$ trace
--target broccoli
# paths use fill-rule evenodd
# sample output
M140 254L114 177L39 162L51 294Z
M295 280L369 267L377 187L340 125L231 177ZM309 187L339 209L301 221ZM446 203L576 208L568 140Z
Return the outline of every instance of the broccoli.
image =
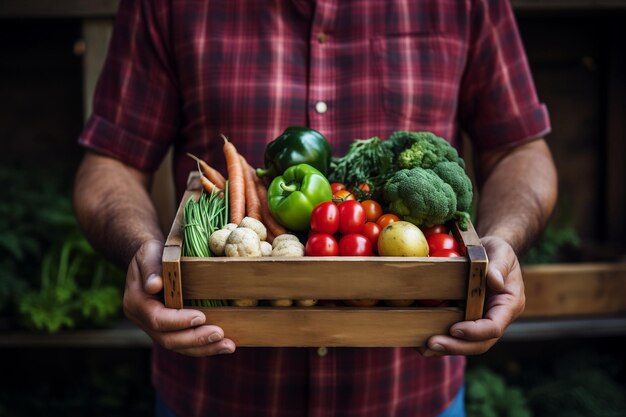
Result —
M457 202L455 193L451 186L444 182L434 171L420 168L398 170L387 182L384 188L383 199L389 206L391 212L402 216L404 220L408 221L417 225L424 225L428 226L444 223L452 218L456 212Z
M463 159L459 157L458 152L445 140L437 136L430 132L404 132L406 136L392 136L398 145L404 142L405 148L397 156L396 162L400 169L408 169L418 167L427 169L431 169L440 162L448 161L458 163L463 169L465 166ZM405 145L411 142L410 146Z
M430 226L436 224L441 224L453 219L457 219L461 228L466 231L470 217L468 211L471 207L473 196L472 183L465 171L465 163L454 148L445 140L429 132L394 132L384 143L395 155L395 164L399 170L386 181L384 198L389 205L390 211L402 216L407 220L419 226Z
M457 200L457 211L467 212L471 208L473 196L473 190L472 183L470 179L463 168L454 162L449 162L440 162L434 166L433 171L446 183L451 186L455 193Z

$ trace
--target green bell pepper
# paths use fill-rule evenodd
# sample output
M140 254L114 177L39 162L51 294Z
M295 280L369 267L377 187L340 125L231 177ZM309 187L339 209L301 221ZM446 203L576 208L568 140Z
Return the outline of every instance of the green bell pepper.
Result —
M290 230L298 232L309 230L312 211L319 203L332 200L332 193L330 184L322 173L310 165L306 164L299 164L289 168L280 176L274 178L268 189L268 205L271 213L278 223Z
M329 170L331 160L332 152L330 144L321 133L313 129L302 127L293 126L287 128L284 133L271 142L266 147L264 156L265 168L257 168L257 176L262 177L267 176L271 179L281 174L289 167L302 163L308 164L319 170L323 175L327 175Z

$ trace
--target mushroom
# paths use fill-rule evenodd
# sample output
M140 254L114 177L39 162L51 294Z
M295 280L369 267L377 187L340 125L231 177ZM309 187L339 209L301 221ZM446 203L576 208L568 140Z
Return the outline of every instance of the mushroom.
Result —
M238 227L243 227L251 229L256 232L258 236L261 241L265 241L267 237L267 230L264 224L260 221L254 218L250 217L244 217L240 223Z
M209 247L212 253L217 256L223 256L226 243L228 238L232 231L228 229L219 229L212 233L209 239Z
M239 227L230 233L226 242L224 250L225 255L229 257L261 257L261 246L259 237L254 230L242 227Z

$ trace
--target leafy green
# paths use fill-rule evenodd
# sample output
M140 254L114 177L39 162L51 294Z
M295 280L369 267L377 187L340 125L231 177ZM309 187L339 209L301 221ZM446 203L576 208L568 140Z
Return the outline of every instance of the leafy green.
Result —
M482 366L469 370L466 374L466 412L468 417L531 417L531 412L526 400L521 389L514 387L507 386L504 378L492 371Z
M546 369L542 375L534 381L528 393L528 401L537 415L556 417L616 417L626 415L626 398L624 394L626 388L618 379L623 360L616 357L607 357L599 356L588 350L581 350L558 356L551 368Z
M18 306L21 319L25 327L50 332L56 332L64 328L73 328L79 325L98 326L109 324L112 318L117 317L121 304L121 294L118 286L102 284L104 277L117 276L121 278L121 273L97 255L82 235L75 232L66 237L61 245L52 247L45 255L41 267L41 276L39 288L27 292L18 297Z
M361 183L367 183L372 187L374 192L380 191L392 169L393 153L388 147L384 146L382 141L377 137L373 137L369 139L358 139L353 141L345 155L332 161L329 177L330 182L340 182L348 186L355 186Z
M26 171L11 166L0 166L0 181L3 185L3 194L0 200L0 312L11 310L16 298L36 283L42 256L49 246L57 242L70 229L76 227L69 196L71 181L64 182L56 176L34 170Z

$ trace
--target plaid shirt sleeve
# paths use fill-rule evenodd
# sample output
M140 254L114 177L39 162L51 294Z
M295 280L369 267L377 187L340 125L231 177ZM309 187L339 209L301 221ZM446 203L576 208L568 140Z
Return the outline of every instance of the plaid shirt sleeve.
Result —
M78 141L81 145L98 153L113 157L129 165L145 171L155 171L177 134L179 123L178 90L174 71L169 54L167 7L162 7L160 0L123 0L120 5L116 23L107 58L95 92L93 111Z
M524 49L509 1L505 0L496 1L478 0L473 3L469 36L470 42L466 68L460 90L459 111L462 128L467 131L478 149L494 149L511 146L550 133L550 124L547 109L538 100Z

